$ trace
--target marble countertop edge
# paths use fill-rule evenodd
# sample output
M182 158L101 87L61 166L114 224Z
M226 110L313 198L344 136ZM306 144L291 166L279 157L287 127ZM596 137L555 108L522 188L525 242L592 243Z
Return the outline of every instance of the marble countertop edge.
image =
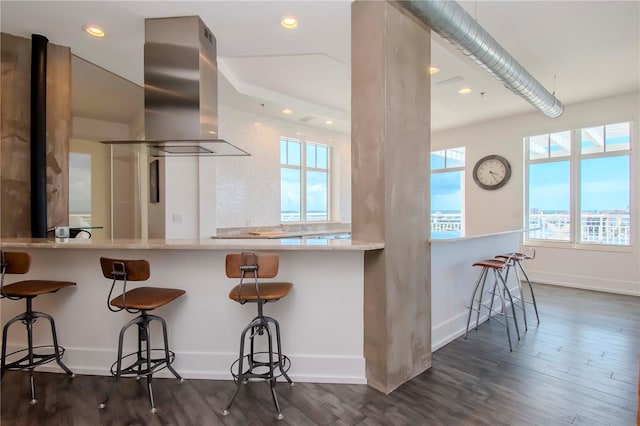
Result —
M47 239L13 238L11 239L1 239L0 246L4 249L27 248L80 249L132 249L165 250L301 250L305 251L324 250L349 251L362 251L384 249L384 242L366 242L343 239L313 239L291 238L267 239L214 239L208 238L199 240L195 239L118 239L109 240L89 239Z

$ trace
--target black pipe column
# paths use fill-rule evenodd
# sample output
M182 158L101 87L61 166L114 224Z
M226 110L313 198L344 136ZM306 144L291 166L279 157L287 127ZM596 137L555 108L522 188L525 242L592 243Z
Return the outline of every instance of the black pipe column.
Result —
M32 34L31 88L31 123L30 130L31 142L30 146L31 150L31 230L32 238L47 238L47 203L46 150L46 79L47 49L48 39L42 35Z

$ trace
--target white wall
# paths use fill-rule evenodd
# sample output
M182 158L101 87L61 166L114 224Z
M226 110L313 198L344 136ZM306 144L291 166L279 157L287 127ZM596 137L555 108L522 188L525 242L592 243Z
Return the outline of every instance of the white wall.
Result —
M90 155L91 159L91 220L93 226L102 226L102 229L91 230L92 238L105 239L111 237L111 163L110 146L93 141L77 139L70 139L69 148L70 153L81 153ZM72 186L70 181L70 191Z
M477 235L520 228L524 226L523 137L531 135L625 121L632 121L633 164L631 216L634 232L632 238L633 247L627 252L600 251L542 247L537 248L537 259L526 264L532 279L540 282L606 291L640 295L640 252L637 245L640 240L640 189L639 180L640 158L639 152L640 93L634 93L566 106L564 114L557 119L550 119L539 112L534 112L434 133L431 140L433 150L466 145L467 164L465 201L466 209L466 235ZM506 186L496 191L484 191L474 184L471 172L476 161L488 154L498 154L507 158L512 164L512 179Z
M272 226L280 224L280 136L327 144L333 147L332 158L333 187L339 190L332 193L330 202L333 222L350 222L351 214L350 170L351 166L350 137L346 135L248 113L221 106L219 110L219 133L220 137L250 153L250 157L221 157L217 159L217 228L255 226Z
M113 178L108 187L109 204L107 206L111 211L105 216L110 217L109 234L102 234L106 237L131 238L141 237L136 225L140 219L138 182L135 178L136 174L136 157L134 153L128 152L121 148L114 148L119 154L114 154L108 167L110 175L113 169ZM72 139L91 141L86 143L98 143L103 140L124 140L129 138L130 132L129 126L125 124L97 120L74 116L72 122ZM99 238L102 233L96 232L94 238ZM79 149L76 143L75 148Z

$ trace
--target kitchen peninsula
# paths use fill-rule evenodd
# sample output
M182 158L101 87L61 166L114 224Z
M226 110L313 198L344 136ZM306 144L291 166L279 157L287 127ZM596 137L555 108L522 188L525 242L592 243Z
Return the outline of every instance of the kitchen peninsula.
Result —
M176 368L187 378L230 379L229 368L236 356L239 332L254 313L228 300L228 292L237 282L225 277L224 258L227 253L252 250L278 253L281 259L278 280L292 282L295 288L285 302L267 306L267 312L281 320L284 350L292 359L291 375L297 381L352 383L366 383L363 348L364 334L363 314L364 290L363 262L365 251L384 249L384 243L361 242L336 238L315 238L261 237L257 235L253 239L219 238L196 240L126 240L68 239L61 241L38 239L7 239L2 241L3 250L23 250L32 254L32 267L26 279L46 276L53 279L77 281L77 287L54 298L41 297L35 301L36 309L51 313L56 319L62 345L66 347L65 361L75 372L83 374L108 374L108 369L115 358L116 338L120 325L130 317L123 313L115 315L107 310L106 303L110 282L102 277L99 265L99 256L148 259L152 265L149 285L182 288L188 293L162 312L170 325L170 343L176 352ZM468 300L479 271L472 267L472 262L501 253L520 250L521 229L484 235L446 239L435 239L430 242L433 267L431 272L432 292L432 347L435 351L463 333ZM2 301L2 317L3 323L23 308L22 304ZM22 337L9 338L11 348L20 346Z
M431 318L432 324L432 351L436 350L465 333L468 306L472 291L480 273L480 268L473 267L473 263L485 259L490 259L499 254L521 251L521 235L528 229L516 229L507 231L464 237L431 240L431 254L432 268L431 272L432 290ZM510 274L508 285L511 287L515 286L515 274ZM487 317L480 317L483 322Z
M170 344L176 353L175 368L186 378L230 379L229 367L237 356L239 332L255 313L231 301L227 295L237 280L226 278L224 268L226 253L252 250L274 252L280 254L280 271L276 280L293 282L294 287L288 298L277 304L267 305L266 312L279 320L282 330L283 350L292 360L291 375L297 381L348 383L366 383L363 348L364 332L363 317L364 255L365 251L382 249L385 244L336 239L315 239L284 238L278 239L128 240L69 239L62 241L39 239L6 239L2 241L2 250L25 251L32 255L32 268L26 276L7 276L7 283L22 279L44 277L78 282L74 289L59 293L56 298L42 297L34 301L35 309L48 312L55 318L60 342L66 349L64 360L75 373L106 375L116 356L118 328L132 316L123 312L115 314L108 310L106 304L111 282L102 276L99 263L100 256L147 259L151 265L151 279L143 285L186 289L186 295L159 312L169 323ZM2 300L2 319L4 323L24 308L22 303ZM9 350L23 345L23 336L9 336ZM35 339L41 345L45 335L41 334L37 323ZM134 348L132 339L125 342L125 351ZM57 372L54 365L43 366Z

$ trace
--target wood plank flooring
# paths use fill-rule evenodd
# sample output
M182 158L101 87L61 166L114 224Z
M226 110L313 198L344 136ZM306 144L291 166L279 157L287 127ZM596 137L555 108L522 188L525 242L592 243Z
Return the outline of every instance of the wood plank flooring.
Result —
M405 384L389 395L384 395L364 385L345 385L298 383L293 387L278 383L277 389L285 419L277 422L267 383L253 383L243 387L228 417L220 415L234 388L232 381L188 380L182 384L170 379L154 379L154 392L158 413L150 414L145 383L125 378L105 411L97 408L112 379L107 377L79 376L71 380L60 374L36 373L39 403L32 407L28 402L28 375L23 372L7 372L1 384L1 426L168 425L435 425L602 425L623 426L636 424L639 337L640 329L640 298L541 285L534 285L542 322L536 326L533 310L529 310L529 329L509 353L503 326L493 319L470 333L467 340L460 338L434 353L432 368Z

